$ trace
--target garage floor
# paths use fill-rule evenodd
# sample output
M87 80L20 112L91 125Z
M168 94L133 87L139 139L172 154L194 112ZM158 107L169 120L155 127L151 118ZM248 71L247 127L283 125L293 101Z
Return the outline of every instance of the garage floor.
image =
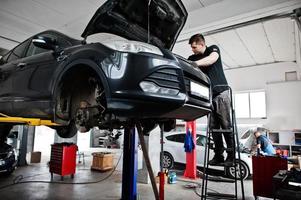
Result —
M27 183L18 184L1 189L0 190L1 199L9 200L10 199L53 199L59 200L60 199L81 199L119 200L121 195L121 187L122 173L118 166L111 176L111 172L100 173L99 171L90 171L90 160L86 160L86 167L82 164L78 164L76 174L73 180L67 175L62 182L59 175L54 175L54 181L59 183L48 183L50 179L49 169L45 163L36 164L32 164L25 167L20 167L11 175L7 177L0 175L0 188L18 181ZM180 180L175 184L167 184L165 188L165 200L182 200L186 199L193 200L200 199L195 192L201 192L200 188L194 189L184 188L190 183ZM138 193L141 200L154 200L151 184L138 184ZM234 184L217 183L209 182L208 187L213 190L216 190L220 192L227 192L232 190ZM246 199L248 200L255 199L252 195L252 180L245 180L245 187ZM78 184L85 182L96 182L101 181L93 184ZM103 180L104 178L109 176L110 177ZM198 183L202 183L200 179ZM264 198L259 198L263 200Z

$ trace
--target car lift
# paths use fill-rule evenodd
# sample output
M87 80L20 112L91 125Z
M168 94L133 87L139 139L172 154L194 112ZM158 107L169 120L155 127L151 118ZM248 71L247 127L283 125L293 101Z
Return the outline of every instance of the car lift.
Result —
M137 135L135 131L135 127L137 127L139 138L143 153L144 158L146 163L155 197L156 200L164 200L164 177L162 165L162 160L163 150L162 152L163 145L162 140L163 142L163 129L164 131L163 123L160 127L161 131L161 152L160 156L161 160L160 185L160 193L158 190L150 161L145 143L144 138L143 132L140 123L133 123L124 129L123 165L122 182L122 200L137 200L137 171L138 173L137 167L138 163L137 150L138 143L137 139Z
M160 196L159 198L158 188L157 188L151 164L146 147L142 130L140 123L130 123L130 125L124 128L124 134L123 162L122 185L122 200L137 200L137 183L138 161L138 148L138 142L137 133L135 132L136 126L138 131L140 142L147 167L151 181L155 197L156 200L164 200L164 184L164 180L162 164L162 159L161 159L160 192ZM36 118L13 117L0 113L0 123L13 123L34 126L46 125L47 126L59 126L59 124L55 123L50 120L44 120ZM164 127L161 124L161 157L163 153L162 147L163 149L163 131Z
M6 115L2 113L0 113L0 123L9 123L26 124L32 126L38 126L42 125L51 126L59 126L59 124L55 123L50 120L44 120L36 118L29 118L17 117L13 117Z

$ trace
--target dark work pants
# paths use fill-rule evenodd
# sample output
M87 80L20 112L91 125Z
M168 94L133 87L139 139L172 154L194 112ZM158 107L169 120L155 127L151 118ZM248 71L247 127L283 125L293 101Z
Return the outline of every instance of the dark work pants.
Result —
M228 90L226 90L215 97L212 101L213 106L213 110L211 115L210 128L213 129L230 129L231 127L231 108L230 95ZM234 146L234 136L233 132L229 133L212 133L215 148L214 151L216 156L222 156L223 152L224 152L224 148L222 135L223 135L228 148L233 148ZM233 152L228 151L228 156L233 156L234 158L234 152Z

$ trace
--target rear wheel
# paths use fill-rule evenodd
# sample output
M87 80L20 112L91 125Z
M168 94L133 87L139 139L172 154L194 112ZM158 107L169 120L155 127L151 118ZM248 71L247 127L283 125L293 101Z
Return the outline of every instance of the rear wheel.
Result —
M76 135L77 131L78 131L76 126L74 122L75 121L71 121L68 126L62 126L56 127L54 128L59 136L59 137L64 138L71 138Z
M172 168L174 164L174 160L173 156L169 153L168 152L164 152L163 159L162 164L163 162L163 168L170 169Z
M241 175L243 179L246 179L250 174L249 169L246 163L242 161L241 160L241 165L242 173L240 173L239 161L237 159L236 164L236 166L234 167L235 166L230 167L226 167L226 174L227 174L229 178L234 179L235 179L235 169L236 167L237 172L236 175L237 179L241 179L240 178Z

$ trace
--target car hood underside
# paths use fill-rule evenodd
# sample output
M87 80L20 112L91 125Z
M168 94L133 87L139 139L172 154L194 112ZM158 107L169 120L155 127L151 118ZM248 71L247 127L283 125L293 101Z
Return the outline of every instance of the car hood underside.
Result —
M150 43L157 46L171 50L175 42L187 19L187 11L180 0L108 0L98 9L82 34L82 37L86 38L90 35L103 32L115 34L126 38L132 40Z

